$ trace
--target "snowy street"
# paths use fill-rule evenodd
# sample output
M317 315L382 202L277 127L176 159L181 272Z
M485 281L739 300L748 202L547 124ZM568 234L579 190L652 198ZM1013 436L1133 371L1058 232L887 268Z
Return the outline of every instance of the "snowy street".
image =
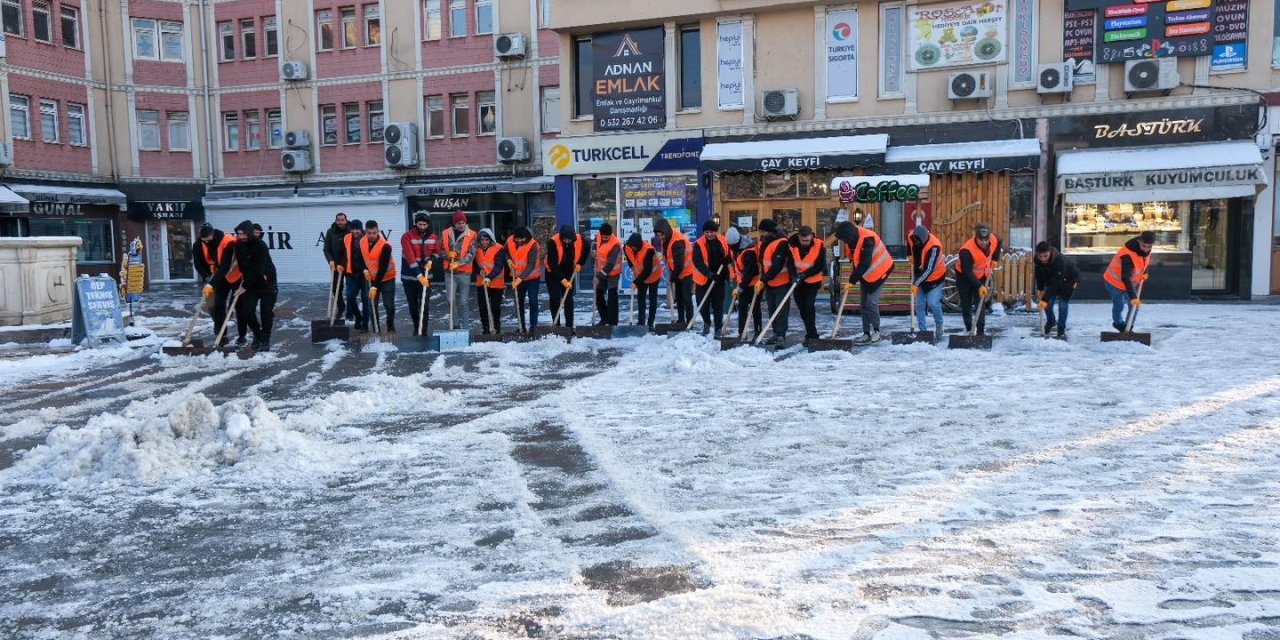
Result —
M1109 321L1109 304L1073 303L1068 343L1032 337L1036 315L1011 313L993 316L994 351L948 351L945 346L877 344L852 353L733 349L697 335L479 345L444 355L309 344L307 327L326 305L310 288L282 288L280 305L297 315L279 322L273 352L248 359L162 356L158 344L183 332L192 299L149 298L137 323L158 335L130 347L0 358L0 636L19 638L514 638L903 639L998 636L1019 637L1280 639L1280 305L1147 304L1135 329L1153 333L1153 346L1098 342ZM887 317L885 331L906 330L906 317ZM578 323L590 322L585 294L578 302ZM859 320L845 317L843 337L851 337Z

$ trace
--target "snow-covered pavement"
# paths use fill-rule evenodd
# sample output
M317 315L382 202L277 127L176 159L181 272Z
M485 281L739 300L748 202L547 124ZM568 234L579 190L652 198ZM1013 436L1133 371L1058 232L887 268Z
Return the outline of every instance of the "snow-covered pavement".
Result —
M478 345L457 354L415 354L304 343L312 300L298 294L281 302L299 311L280 331L283 348L251 359L161 357L153 344L0 363L0 549L0 636L24 638L189 638L286 636L304 638L911 638L972 637L1280 638L1280 368L1280 306L1148 304L1138 322L1155 336L1154 346L1097 342L1110 308L1076 303L1070 343L1029 337L1035 316L1012 314L990 320L1000 334L991 353L880 344L855 353L728 350L696 335L617 340ZM187 319L176 305L152 305L142 322L163 337L179 334ZM905 318L889 318L886 329L905 329Z

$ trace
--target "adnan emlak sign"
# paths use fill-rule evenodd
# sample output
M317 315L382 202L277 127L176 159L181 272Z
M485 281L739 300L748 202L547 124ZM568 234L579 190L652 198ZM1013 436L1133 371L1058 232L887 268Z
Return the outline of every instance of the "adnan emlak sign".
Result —
M666 124L666 112L664 42L664 28L657 27L593 35L592 39L593 95L594 128L595 132L663 129Z

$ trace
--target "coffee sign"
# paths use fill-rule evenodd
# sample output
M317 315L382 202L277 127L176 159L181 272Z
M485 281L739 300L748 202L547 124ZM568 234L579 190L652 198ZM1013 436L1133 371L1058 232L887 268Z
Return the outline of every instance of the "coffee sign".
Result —
M839 197L842 204L860 203L901 202L920 199L920 187L914 184L902 184L895 180L886 180L874 183L867 181L852 183L848 181L842 181L838 187Z

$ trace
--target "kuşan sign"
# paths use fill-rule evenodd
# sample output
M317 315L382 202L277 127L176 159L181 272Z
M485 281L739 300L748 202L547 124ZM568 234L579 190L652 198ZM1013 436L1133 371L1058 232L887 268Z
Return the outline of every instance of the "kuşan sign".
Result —
M594 130L598 132L660 129L666 126L666 109L664 45L664 28L656 27L594 35L592 39Z
M1064 193L1085 193L1097 191L1148 191L1158 189L1175 189L1199 187L1236 186L1256 185L1265 181L1258 166L1235 166L1168 170L1138 171L1119 174L1113 172L1093 174L1074 174L1059 177L1059 190Z

